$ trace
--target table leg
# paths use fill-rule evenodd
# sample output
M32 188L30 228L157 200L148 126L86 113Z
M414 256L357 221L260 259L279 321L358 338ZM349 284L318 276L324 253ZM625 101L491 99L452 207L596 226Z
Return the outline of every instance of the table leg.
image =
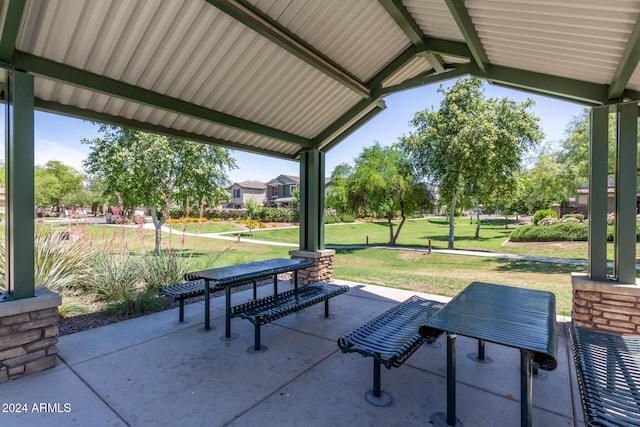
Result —
M527 350L521 349L521 427L532 427L532 382L533 360L533 352Z
M480 360L484 361L485 359L485 342L482 340L478 340L478 350L477 359Z
M230 327L231 315L231 286L226 286L225 289L225 336L227 339L231 337Z
M456 339L456 334L447 333L447 424L454 427L456 424L456 345L455 347Z
M278 277L276 273L273 277L274 291L274 296L277 296L278 292Z
M205 280L205 297L204 301L205 305L205 330L209 330L210 328L210 305L209 307L210 299L210 292L209 285L210 285L208 280Z

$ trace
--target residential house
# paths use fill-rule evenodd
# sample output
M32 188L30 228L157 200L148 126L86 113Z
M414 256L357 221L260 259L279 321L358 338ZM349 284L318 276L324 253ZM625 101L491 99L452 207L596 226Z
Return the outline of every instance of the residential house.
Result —
M577 196L575 202L575 210L588 215L589 186L586 184L581 186L577 190ZM609 176L607 186L607 212L615 212L615 178ZM636 214L640 213L640 190L636 196Z
M279 176L266 183L266 195L267 205L273 207L293 207L293 193L295 189L299 187L300 182L300 178L296 176L284 175L279 175Z
M222 206L226 208L237 209L241 209L245 208L245 205L248 200L255 200L258 204L263 205L266 197L266 191L267 187L264 183L251 181L243 181L245 182L235 183L227 188L231 196L231 200Z
M284 175L279 175L278 177L266 183L267 189L266 205L273 207L293 207L293 191L300 186L300 179L298 176ZM325 194L326 194L331 182L331 178L325 178Z

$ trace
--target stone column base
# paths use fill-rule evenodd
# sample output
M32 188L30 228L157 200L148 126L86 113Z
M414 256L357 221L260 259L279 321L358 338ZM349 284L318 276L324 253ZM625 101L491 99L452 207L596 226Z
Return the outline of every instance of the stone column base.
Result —
M304 285L318 281L333 282L335 250L307 251L297 250L288 251L292 259L299 259L312 261L314 265L306 269L298 270L298 278L299 284Z
M591 281L585 273L572 273L573 298L572 321L575 326L596 330L605 331L623 335L640 335L640 285L624 285L611 282Z
M58 336L58 307L62 302L59 295L43 287L37 287L35 291L36 297L2 302L0 304L0 383L44 370L56 366L56 360Z

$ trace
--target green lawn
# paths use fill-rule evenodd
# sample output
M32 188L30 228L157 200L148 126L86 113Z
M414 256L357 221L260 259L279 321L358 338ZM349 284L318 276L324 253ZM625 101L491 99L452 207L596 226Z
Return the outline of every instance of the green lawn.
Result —
M368 248L349 248L350 245L364 245L368 236L370 245L386 245L389 230L386 223L352 223L325 226L326 243L338 246L335 262L335 278L449 296L453 296L472 281L482 281L551 291L556 294L558 314L570 315L572 302L570 272L586 272L586 267L578 266L453 255ZM163 233L163 246L182 250L195 269L200 269L230 265L277 257L287 257L291 248L249 243L239 243L201 237L182 237L175 234ZM588 243L582 242L506 244L510 230L505 230L502 221L483 221L480 239L474 239L475 224L470 224L468 218L456 222L456 248L517 254L586 259ZM137 253L154 250L153 230L88 225L76 228L96 247L111 251L124 249ZM425 248L430 238L434 249L446 249L448 225L438 217L406 222L397 245ZM297 243L299 231L296 227L284 229L254 230L255 239ZM211 223L217 227L224 224Z
M203 234L208 233L216 233L237 231L244 230L244 227L237 224L232 223L214 222L206 222L204 223L171 224L170 227L171 228L178 231L184 231L190 233L199 233Z
M509 243L508 238L514 226L505 229L504 220L481 220L480 238L475 238L476 223L471 224L468 218L458 218L455 225L455 248L463 250L475 250L516 254L577 259L587 260L587 244L583 242L537 243ZM389 239L389 228L387 222L329 224L325 226L325 241L327 245L366 245L386 245ZM397 242L397 246L427 248L431 239L432 249L447 249L449 226L445 219L439 218L427 218L429 219L411 220L405 222ZM292 243L299 243L299 229L268 230L255 230L253 239ZM243 237L250 237L249 232L243 233Z

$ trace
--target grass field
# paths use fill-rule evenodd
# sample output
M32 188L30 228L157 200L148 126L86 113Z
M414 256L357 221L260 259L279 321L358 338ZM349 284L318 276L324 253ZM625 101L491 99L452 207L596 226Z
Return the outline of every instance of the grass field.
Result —
M474 280L550 291L556 294L558 314L571 315L571 287L570 272L586 272L586 267L545 263L407 251L376 249L364 246L368 235L370 245L386 245L389 231L386 223L351 223L325 226L325 240L328 245L336 245L335 278L449 296L453 296ZM182 250L195 270L243 263L277 257L287 257L291 248L251 243L240 243L200 237L183 237L175 233L163 233L163 246ZM586 259L588 245L584 242L549 244L508 244L507 240L510 230L505 230L503 221L485 221L482 225L480 239L474 239L475 226L466 219L456 223L456 248L494 252L582 259ZM127 250L138 254L154 250L153 230L116 226L89 225L80 227L74 231L83 233L85 239L89 239L95 247L108 250ZM434 249L446 248L448 225L440 218L406 222L397 245L413 248L425 248L430 238ZM254 230L255 239L296 243L299 231L296 227L283 229ZM212 223L207 225L193 224L196 233L223 232L226 226L237 226L233 224ZM243 237L250 237L247 231Z

